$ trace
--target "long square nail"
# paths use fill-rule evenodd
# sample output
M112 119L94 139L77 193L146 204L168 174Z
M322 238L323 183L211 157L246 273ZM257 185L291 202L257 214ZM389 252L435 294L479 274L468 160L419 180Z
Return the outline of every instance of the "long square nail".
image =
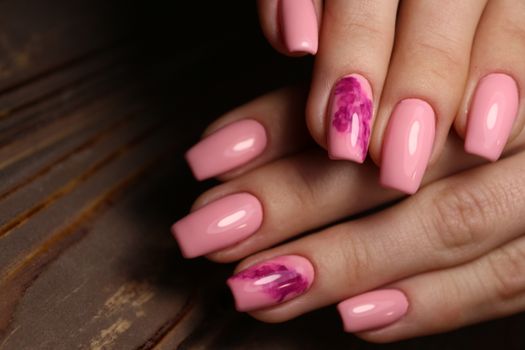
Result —
M435 133L435 115L431 106L425 101L418 99L405 99L398 103L392 114L383 140L382 157L380 175L380 182L383 186L396 189L409 194L413 194L418 190L429 161L433 146Z
M360 75L356 74L352 74L342 78L335 84L332 95L332 105L330 113L330 121L328 129L328 148L330 159L342 159L354 161L358 163L363 163L366 157L370 140L373 111L372 93L370 85L366 79Z
M295 255L288 255L274 258L270 260L252 266L236 274L228 279L227 283L231 290L235 300L237 311L248 311L267 307L281 303L294 298L306 292L312 283L314 278L314 270L312 264L305 258Z
M338 304L337 308L342 318L345 331L353 333L367 331L385 327L397 321L405 315L408 309L408 301L405 295L401 291L393 289L385 289L368 292L348 299Z
M198 180L202 180L219 175L240 166L245 164L262 153L266 146L267 140L265 129L259 122L249 119L239 120L223 127L206 137L187 151L186 156L187 161L194 175Z
M203 255L225 248L243 240L257 231L261 224L263 216L262 207L258 199L252 195L247 193L237 193L221 198L206 205L191 213L177 222L172 227L172 232L178 243L184 257L191 258Z
M316 54L318 47L318 24L315 9L312 0L280 0L280 13L282 33L285 45L290 53L305 53Z
M472 101L468 119L465 143L465 148L466 152L478 155L493 161L497 160L500 156L507 142L517 115L519 98L517 85L513 78L505 74L489 74L480 80Z

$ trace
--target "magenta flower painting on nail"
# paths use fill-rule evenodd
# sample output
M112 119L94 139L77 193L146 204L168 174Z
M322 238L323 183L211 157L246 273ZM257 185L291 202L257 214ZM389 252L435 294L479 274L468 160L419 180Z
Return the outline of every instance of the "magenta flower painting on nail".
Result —
M366 79L359 75L354 74L340 79L336 84L333 92L328 141L329 154L332 159L345 159L361 163L366 159L371 132L371 127L373 112L373 105L370 86Z
M294 298L306 292L313 281L314 273L313 267L309 261L303 257L292 255L287 256L282 256L247 268L229 278L227 282L234 296L238 311L247 311L278 304Z

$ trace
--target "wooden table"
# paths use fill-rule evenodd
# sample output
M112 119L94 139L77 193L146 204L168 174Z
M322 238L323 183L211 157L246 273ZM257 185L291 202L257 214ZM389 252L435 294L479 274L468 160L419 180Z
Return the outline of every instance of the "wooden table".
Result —
M186 213L196 195L213 184L196 184L182 159L182 152L197 139L206 124L225 111L270 89L301 80L312 64L309 60L291 60L275 54L259 33L253 2L143 2L96 0L0 0L0 349L289 349L373 349L380 346L368 344L342 332L340 322L334 308L318 311L284 324L267 325L235 312L224 281L233 267L216 265L203 260L183 260L169 232L170 223ZM516 316L451 333L384 346L393 349L450 349L481 348L525 349L524 316Z

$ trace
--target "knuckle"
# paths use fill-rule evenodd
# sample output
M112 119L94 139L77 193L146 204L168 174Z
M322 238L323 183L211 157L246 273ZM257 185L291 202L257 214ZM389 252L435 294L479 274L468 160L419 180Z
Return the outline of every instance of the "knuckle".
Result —
M492 280L491 284L495 290L496 296L499 300L505 301L522 294L525 287L525 241L523 239L515 244L511 244L503 247L488 256L488 260L489 270L492 276Z
M459 55L454 51L459 51L454 49L452 44L449 48L437 42L431 42L421 41L414 45L414 50L422 55L429 56L434 60L435 60L442 65L449 67L455 67L463 65L465 59Z
M344 262L344 277L345 285L350 286L355 285L357 282L362 281L368 276L372 265L370 248L356 235L351 235L347 232L345 232L339 237L337 247L339 247L341 257Z
M372 22L367 20L358 20L350 22L346 26L346 31L349 32L354 33L364 40L361 41L370 43L373 42L379 42L386 41L388 37L387 33L383 30L382 30Z
M333 27L332 33L335 37L346 38L350 34L359 40L354 40L354 45L374 45L377 43L385 44L390 41L393 35L390 31L384 29L389 27L385 24L385 20L377 16L377 8L372 3L366 4L362 3L358 11L353 11L352 6L345 6L344 10L334 6L327 6L323 15L323 21L339 24Z
M490 190L481 186L472 187L468 186L445 186L435 192L431 204L431 208L435 215L430 215L430 222L426 230L430 241L434 248L439 250L448 252L452 250L465 249L482 242L486 234L492 225L496 205L494 200L499 196L494 196Z
M510 40L507 42L514 42L515 39L519 41L525 39L525 25L521 18L518 20L509 20L505 21L500 25L502 25L501 29L505 36L507 36Z
M313 172L306 168L307 165L299 160L291 160L288 165L292 168L287 171L290 176L283 178L288 182L283 184L283 189L288 189L289 194L293 196L293 201L297 202L297 205L303 208L303 211L311 212L312 206L316 206L319 202L320 198L319 197L320 194L314 176L312 176Z
M463 71L466 63L462 50L458 50L454 45L445 44L441 42L443 40L432 40L422 39L409 44L405 54L407 59L413 61L415 60L425 67L425 70L429 71L432 75L442 79L446 82L450 81L451 76L454 76ZM427 58L429 57L433 58L430 60Z
M455 320L460 324L462 324L465 317L465 309L463 303L451 302L451 299L455 301L464 299L466 291L465 285L465 281L461 279L455 278L456 276L452 274L438 274L437 280L433 281L435 285L433 288L435 290L446 291L446 293L436 293L435 298L435 305L439 305L439 309L440 311L432 323L433 324L438 327L449 324L451 320Z

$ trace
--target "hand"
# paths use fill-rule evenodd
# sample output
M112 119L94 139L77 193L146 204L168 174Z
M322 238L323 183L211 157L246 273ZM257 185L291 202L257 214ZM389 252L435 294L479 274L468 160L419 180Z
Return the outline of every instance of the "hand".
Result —
M498 159L506 143L515 139L523 128L524 120L518 92L525 86L525 2L514 0L421 1L415 0L394 1L320 0L259 0L258 5L263 31L271 44L282 53L293 55L308 53L316 54L313 78L306 109L306 120L311 134L318 144L327 149L332 158L363 162L369 145L371 158L381 167L380 180L383 185L412 194L417 190L428 163L434 164L441 155L452 124L460 137L465 139L465 151L493 160Z
M445 157L434 165L423 180L424 190L383 210L377 210L400 198L399 192L382 190L375 185L377 174L374 166L330 161L314 146L308 143L307 133L303 128L301 108L305 95L298 89L284 89L260 98L225 115L208 129L206 138L188 152L188 159L196 175L235 168L220 176L226 182L205 193L196 201L192 213L174 225L174 233L185 257L194 257L206 254L214 261L231 262L258 252L241 262L236 271L241 272L229 280L239 311L248 311L256 318L269 322L281 322L318 308L345 300L339 307L347 329L370 341L383 342L448 330L479 321L525 310L525 221L522 214L525 208L525 154L522 150L525 135L520 135L498 163L465 170L480 164L479 158L462 154L459 141L452 136L444 147ZM369 305L382 305L374 315ZM365 310L359 318L351 310ZM302 233L314 230L313 234L301 237ZM348 217L354 220L335 224ZM379 211L365 216L372 208Z

